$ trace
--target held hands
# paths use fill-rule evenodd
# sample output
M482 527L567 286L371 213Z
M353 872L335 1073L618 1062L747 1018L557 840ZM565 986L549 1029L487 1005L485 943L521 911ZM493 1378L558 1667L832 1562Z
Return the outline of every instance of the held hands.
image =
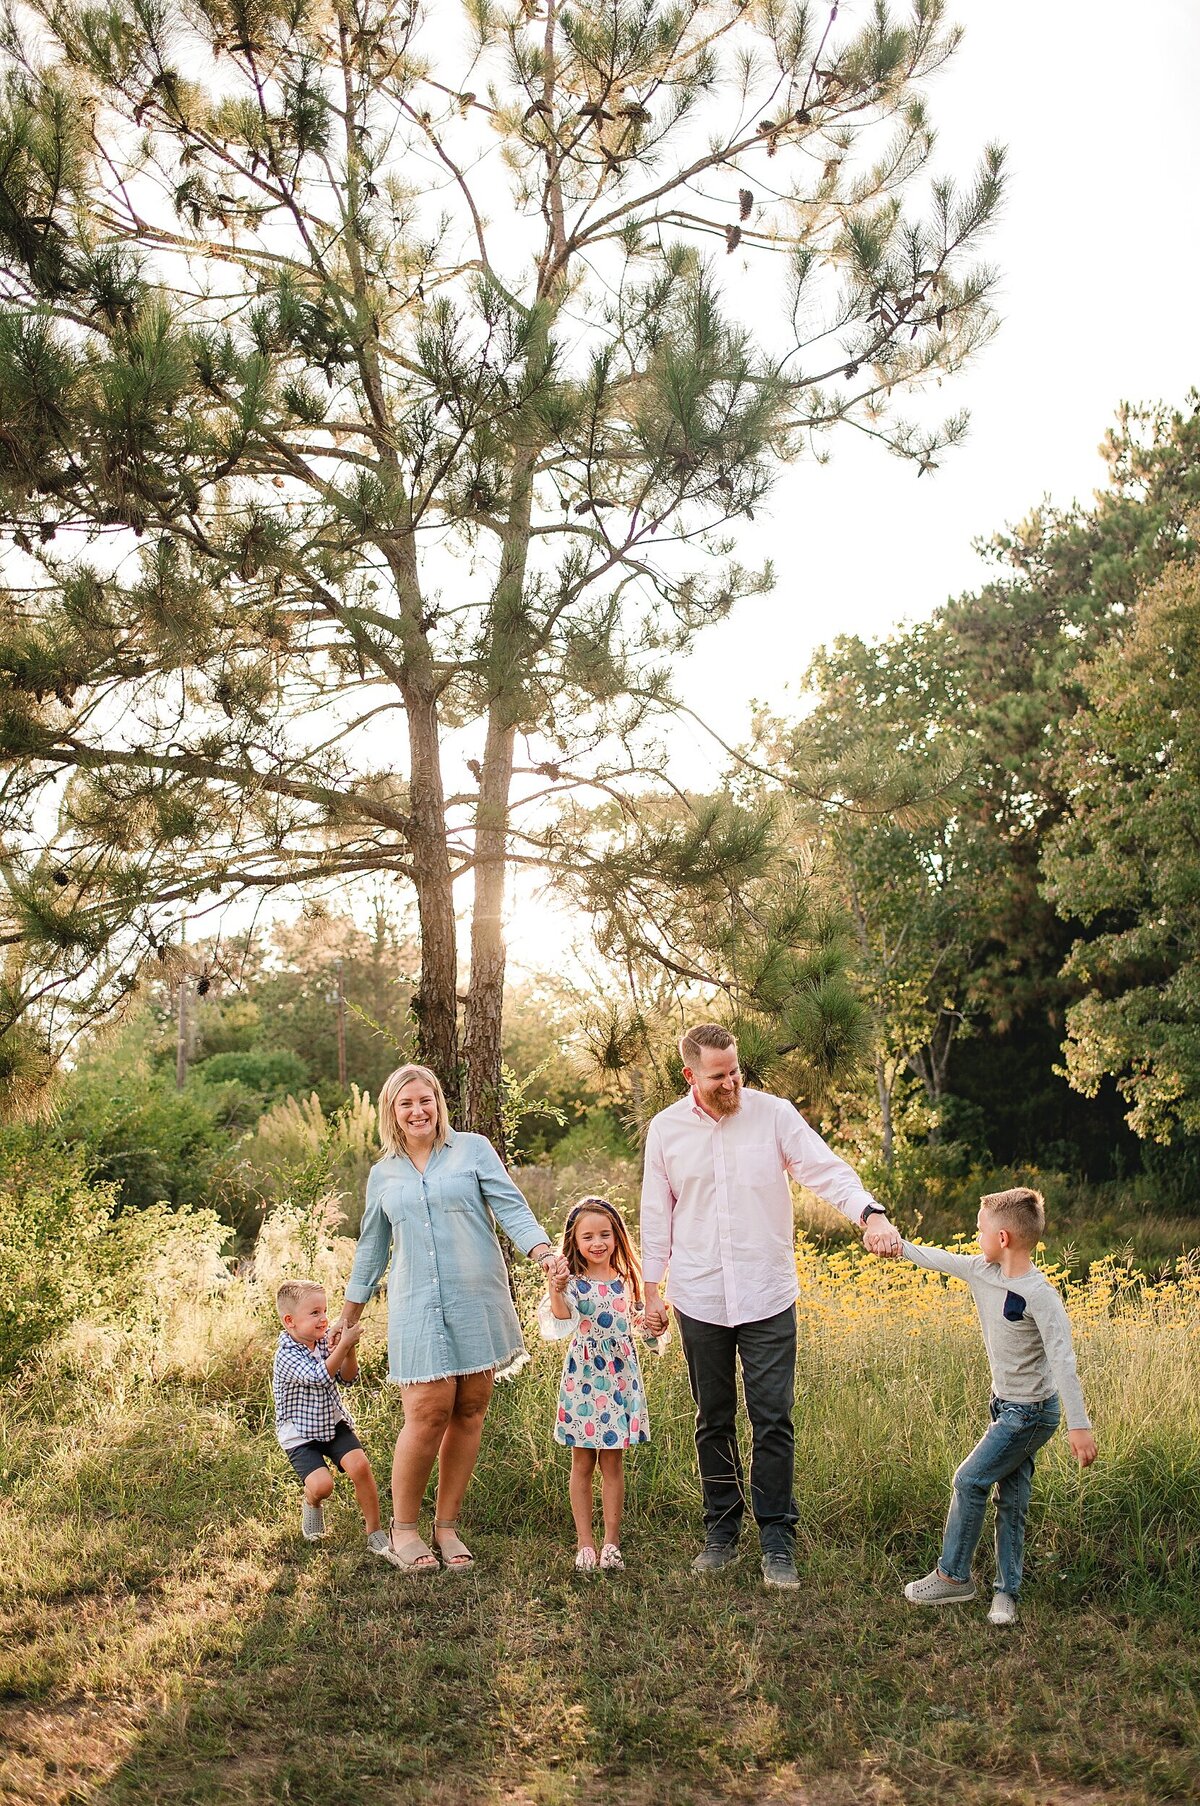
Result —
M346 1333L343 1317L339 1316L335 1321L330 1324L326 1333L328 1346L330 1353L336 1351Z
M661 1297L656 1289L647 1285L644 1309L644 1325L647 1334L654 1337L662 1336L668 1327L669 1307Z
M885 1258L898 1258L902 1251L902 1239L899 1233L890 1223L886 1217L872 1214L864 1234L864 1247L870 1253Z
M1075 1429L1068 1432L1068 1440L1072 1453L1081 1468L1087 1468L1097 1459L1098 1451L1094 1435L1091 1430Z
M562 1271L548 1272L548 1283L551 1293L561 1297L566 1295L569 1276L569 1269L564 1261Z
M361 1321L347 1328L343 1327L339 1321L337 1327L337 1343L333 1339L333 1330L330 1331L330 1347L332 1353L335 1346L339 1346L344 1350L351 1349L360 1341L364 1327Z
M539 1258L539 1262L552 1290L563 1292L570 1277L570 1268L566 1257L559 1253L550 1252Z

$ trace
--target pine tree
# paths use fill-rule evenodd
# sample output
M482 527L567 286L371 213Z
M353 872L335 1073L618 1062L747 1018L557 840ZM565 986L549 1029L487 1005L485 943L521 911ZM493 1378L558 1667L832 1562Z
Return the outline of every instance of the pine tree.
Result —
M923 431L895 412L896 392L959 366L990 332L989 272L968 262L1001 194L1001 153L991 148L966 186L934 181L914 214L933 144L920 87L955 48L940 0L915 0L904 23L881 1L863 25L764 0L470 1L460 17L407 0L20 1L0 33L0 503L10 542L0 659L8 1022L33 1021L46 1047L119 1000L192 918L239 899L372 874L414 887L420 926L419 1044L474 1127L497 1129L505 878L512 863L554 861L546 814L558 794L642 784L647 727L672 709L671 667L699 630L770 579L734 556L733 531L754 518L779 464L840 427L862 429L926 471L965 423ZM461 1023L454 881L474 883L465 1014Z

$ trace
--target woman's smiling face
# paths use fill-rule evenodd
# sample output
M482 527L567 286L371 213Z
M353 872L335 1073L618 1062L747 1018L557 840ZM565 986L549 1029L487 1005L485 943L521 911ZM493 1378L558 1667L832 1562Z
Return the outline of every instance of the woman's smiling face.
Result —
M436 1132L438 1111L436 1095L426 1080L413 1078L397 1095L393 1106L395 1121L406 1143L419 1147L432 1142Z

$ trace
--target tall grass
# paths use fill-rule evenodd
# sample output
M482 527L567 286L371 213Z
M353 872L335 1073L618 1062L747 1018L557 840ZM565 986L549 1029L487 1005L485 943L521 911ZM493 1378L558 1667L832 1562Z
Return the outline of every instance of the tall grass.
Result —
M317 1211L278 1211L234 1279L212 1261L212 1220L163 1217L131 1231L122 1283L98 1285L82 1318L43 1349L0 1394L0 1797L45 1806L197 1806L197 1802L385 1800L412 1806L580 1806L598 1799L691 1806L796 1798L938 1806L1017 1806L1080 1799L1148 1806L1197 1797L1200 1757L1198 1414L1196 1276L1184 1268L1174 1286L1140 1281L1117 1263L1066 1289L1102 1459L1081 1476L1060 1436L1040 1455L1021 1627L992 1634L981 1606L943 1618L909 1609L899 1585L934 1557L952 1470L983 1425L988 1381L969 1295L931 1275L798 1238L797 1488L804 1592L782 1596L761 1587L752 1555L701 1584L687 1570L700 1531L691 1410L678 1345L645 1363L654 1441L630 1456L625 1575L583 1586L573 1574L566 1452L550 1440L562 1349L530 1339L534 1362L496 1396L463 1522L480 1564L468 1579L404 1577L366 1556L350 1490L340 1486L326 1544L301 1541L295 1483L272 1435L269 1378L277 1278L316 1267L337 1301L352 1250ZM385 1383L384 1309L369 1311L356 1421L382 1480L400 1420L399 1398ZM531 1327L539 1277L524 1264L516 1272L519 1309ZM537 1207L549 1224L580 1188L573 1179Z
M966 1288L908 1264L874 1261L855 1246L821 1247L803 1230L798 1235L797 1487L800 1547L809 1552L870 1537L902 1563L930 1555L945 1508L949 1476L986 1423L987 1371L973 1306ZM1173 1279L1153 1281L1111 1260L1094 1265L1084 1282L1053 1268L1073 1321L1083 1383L1097 1429L1102 1458L1086 1475L1076 1470L1062 1435L1040 1456L1030 1546L1035 1569L1078 1586L1182 1585L1195 1591L1200 1567L1200 1266L1183 1264ZM212 1221L161 1216L142 1248L142 1275L127 1274L118 1307L77 1321L41 1358L42 1384L26 1380L9 1397L21 1415L70 1412L82 1398L126 1421L156 1422L184 1393L230 1413L259 1439L265 1470L284 1481L270 1431L269 1371L277 1327L272 1295L281 1276L302 1272L322 1278L336 1307L354 1249L326 1214L282 1206L266 1219L253 1260L231 1279L214 1266ZM514 1282L534 1363L497 1393L467 1511L473 1525L569 1537L565 1453L550 1440L562 1348L539 1343L534 1324L540 1277L520 1264ZM628 1461L630 1534L652 1539L699 1530L691 1401L678 1345L643 1359L654 1439ZM385 1308L379 1302L369 1314L354 1413L382 1476L399 1421L398 1396L385 1383ZM579 1190L569 1172L558 1196L534 1200L550 1223Z

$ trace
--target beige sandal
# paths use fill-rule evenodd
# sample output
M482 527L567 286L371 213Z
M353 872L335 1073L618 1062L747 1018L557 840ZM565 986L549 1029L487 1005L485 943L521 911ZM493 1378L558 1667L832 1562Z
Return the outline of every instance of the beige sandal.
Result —
M474 1557L457 1533L460 1520L439 1520L435 1518L434 1522L435 1540L447 1572L465 1572L474 1566ZM454 1533L447 1541L439 1540L435 1534L440 1530L448 1530ZM448 1548L447 1542L452 1546Z
M419 1535L415 1534L397 1547L394 1539L396 1530L418 1532L418 1523L398 1524L393 1518L389 1526L389 1543L394 1559L394 1565L407 1572L438 1572L438 1564L436 1554Z

